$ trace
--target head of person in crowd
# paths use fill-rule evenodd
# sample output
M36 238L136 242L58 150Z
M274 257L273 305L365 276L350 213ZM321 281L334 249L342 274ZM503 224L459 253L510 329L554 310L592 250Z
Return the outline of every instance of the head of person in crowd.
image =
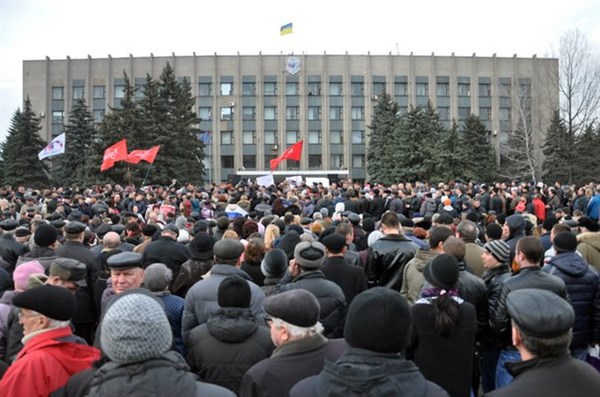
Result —
M22 244L23 244L27 243L30 239L31 235L31 232L28 226L20 226L16 228L15 233L15 237L16 241Z
M244 256L244 260L247 264L259 266L265 254L265 247L262 238L251 238L248 242L245 248Z
M347 244L351 244L353 242L354 238L354 230L350 223L344 222L342 222L335 227L335 233L338 234L342 235L344 237Z
M323 238L322 243L326 247L327 251L327 255L330 257L339 256L343 257L347 249L346 240L344 236L336 233L333 233Z
M112 287L116 294L119 294L131 289L139 288L142 286L144 279L144 271L142 261L142 254L133 252L122 252L111 256L107 260L107 265L110 270L111 279L112 283Z
M279 238L280 235L279 231L280 233L279 227L273 224L268 224L265 229L264 236L265 247L268 251L269 250L275 247L274 246L275 241Z
M261 271L265 277L270 278L277 279L281 279L285 274L289 264L287 254L282 250L277 248L273 248L266 253L261 263Z
M170 325L162 304L148 291L144 289L133 289L122 294L109 305L101 324L100 343L103 351L111 361L120 364L128 364L142 362L155 358L159 358L170 350L173 339Z
M387 212L381 217L380 228L381 232L386 235L400 234L402 230L397 214L392 212Z
M600 229L600 224L597 222L588 217L584 216L583 216L578 219L578 226L581 232L584 233L597 233Z
M434 214L432 221L435 226L440 226L449 228L453 229L454 227L454 220L451 214L445 211L442 211L444 212L438 214Z
M86 228L85 224L79 221L74 220L67 223L64 228L65 236L65 240L68 241L83 243L84 239L84 233Z
M293 259L295 253L294 249L301 241L300 236L296 230L291 230L284 234L279 243L276 247L281 249L285 252L289 259Z
M505 241L501 240L494 240L487 242L484 246L484 250L481 256L483 261L483 265L485 269L492 269L502 265L507 264L510 258L510 246Z
M289 269L292 276L296 277L302 273L319 269L325 261L326 257L326 249L324 245L318 242L302 242L297 244L294 250L294 258L291 262Z
M214 256L213 248L214 244L213 238L205 231L201 231L196 233L193 239L188 246L193 259L200 261L212 261Z
M554 248L555 248L556 254L568 253L569 252L574 253L577 248L577 238L575 234L570 231L564 231L556 234L552 240Z
M486 241L497 240L501 240L503 231L502 226L494 222L487 225L485 233Z
M541 241L536 237L530 236L526 236L518 240L515 250L515 254L513 272L516 272L522 268L531 267L539 267L543 258L545 250L544 249Z
M110 231L106 233L105 233L102 240L103 244L103 249L106 251L110 251L116 249L120 246L121 242L121 240L120 236L116 232Z
M466 252L466 245L464 241L456 237L452 236L445 240L443 247L443 252L451 255L456 258L458 262L463 262Z
M456 234L457 237L462 239L466 243L474 243L477 239L479 232L477 226L474 222L467 220L463 220L457 225Z
M15 220L11 218L3 219L0 223L0 231L1 229L3 235L12 236L14 237L15 233L16 230L19 225L19 223Z
M311 292L301 289L296 289L270 296L265 299L263 304L264 310L269 317L268 322L270 326L272 340L275 346L279 347L291 341L310 338L322 333L323 329L322 325L318 322L320 315L320 306L318 300Z
M434 331L443 336L451 335L450 334L457 323L459 318L458 304L453 298L457 296L456 288L459 276L459 265L458 260L453 256L445 253L437 256L423 269L423 275L425 279L431 287L423 290L421 295L425 298L434 298L430 302L435 308Z
M80 287L87 287L86 278L86 273L87 273L85 264L75 259L60 257L53 261L50 265L46 284L62 287L74 292Z
M43 265L36 260L30 260L32 261L25 262L21 264L16 267L13 273L13 279L15 291L21 292L28 289L28 282L29 278L33 275L43 275L45 272Z
M379 353L402 353L408 345L412 321L411 309L405 299L398 293L388 288L380 287L374 287L356 296L350 305L346 317L344 331L344 338L351 347L363 349Z
M236 239L223 238L215 243L213 248L214 258L216 264L223 264L230 265L238 267L241 265L241 256L245 249L244 245Z
M144 271L144 286L150 291L154 293L159 293L163 292L168 291L168 287L173 277L172 270L168 268L165 264L161 263L155 263L148 266Z
M178 239L180 232L179 228L174 224L166 224L164 228L161 233L161 237L167 237L175 241Z
M219 284L217 296L218 303L221 308L244 308L246 309L250 307L251 299L251 291L248 282L239 276L235 275L226 278Z
M550 358L568 355L571 338L571 330L575 317L573 307L567 301L551 291L540 289L520 289L509 293L506 301L507 309L512 321L512 337L513 345L519 350L523 361L536 357L541 358Z
M51 285L44 285L24 291L13 298L13 305L19 309L19 321L23 327L24 343L27 343L28 336L36 334L44 330L60 328L69 326L69 322L75 313L76 303L76 299L73 293L64 288Z

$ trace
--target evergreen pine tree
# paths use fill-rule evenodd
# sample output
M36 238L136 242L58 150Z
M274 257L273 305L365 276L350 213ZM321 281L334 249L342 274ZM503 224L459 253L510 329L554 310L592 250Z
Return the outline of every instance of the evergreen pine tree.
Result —
M546 139L542 147L545 158L543 163L543 167L545 174L544 179L551 180L570 181L572 178L572 170L573 164L569 164L569 154L566 149L569 146L570 136L567 131L564 121L561 118L558 110L555 110L549 127L546 135Z
M91 151L91 147L96 138L97 132L94 126L94 121L93 116L89 110L84 99L79 99L73 106L70 113L68 122L65 126L65 153L55 158L56 164L53 174L53 179L63 185L86 184L92 181L89 174L91 166L86 163L90 160Z
M10 185L22 185L34 187L43 187L48 186L49 182L46 165L42 161L38 159L38 153L44 148L46 144L39 135L40 125L40 121L33 111L29 97L25 101L23 111L17 110L12 118L7 137L0 149L4 163L4 183Z
M454 119L451 128L444 131L440 139L439 149L436 158L439 165L439 181L446 182L450 180L465 178L465 165L467 162L465 149L462 143L458 125Z
M574 152L577 154L577 159L573 160L575 173L573 182L579 185L586 184L593 181L597 181L600 168L600 156L598 155L600 152L600 123L595 127L592 125L588 125L580 136L575 146Z
M491 141L491 133L485 127L478 116L470 114L464 122L464 125L461 136L461 144L457 151L462 152L463 162L461 173L463 177L468 180L481 181L489 181L493 179L495 172L495 167L496 163L494 150Z
M399 110L398 105L389 94L383 93L378 100L371 123L368 127L370 131L368 135L367 172L368 176L371 180L389 185L396 181L397 177L397 169L392 159L397 149L397 142L395 138L395 133L399 120L397 114Z

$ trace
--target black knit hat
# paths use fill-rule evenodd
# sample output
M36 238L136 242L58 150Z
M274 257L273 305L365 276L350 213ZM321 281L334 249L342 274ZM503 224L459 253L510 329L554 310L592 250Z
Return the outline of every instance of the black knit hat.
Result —
M37 312L51 319L62 321L70 320L75 312L76 304L76 299L74 294L66 288L48 285L44 285L24 291L13 298L13 305L20 308L32 310Z
M427 264L423 270L423 276L432 286L447 290L453 289L458 281L459 273L459 264L457 260L454 256L447 254L440 254L433 259L431 263Z
M560 232L554 236L553 243L557 253L564 252L574 252L577 248L577 238L572 232L568 231L563 231L565 232Z
M397 353L403 351L408 344L412 320L411 311L405 299L397 292L388 288L376 287L364 292L355 297L350 306L347 313L344 331L344 338L350 346L383 353Z
M268 251L264 257L261 263L261 270L263 274L267 277L277 278L282 277L285 273L288 266L288 258L286 254L282 249L275 248Z
M501 238L502 234L502 227L496 223L490 223L486 228L486 234L489 238L493 240L497 240Z
M54 243L57 239L58 235L55 227L49 224L40 224L36 229L34 236L34 243L39 247L47 247Z
M226 278L219 284L218 291L218 304L222 307L229 307L248 308L250 305L251 297L251 293L249 285L247 281L238 276L234 275Z
M204 260L204 261L212 259L214 255L213 251L214 241L212 237L206 232L198 232L190 243L189 248L193 258L199 260Z

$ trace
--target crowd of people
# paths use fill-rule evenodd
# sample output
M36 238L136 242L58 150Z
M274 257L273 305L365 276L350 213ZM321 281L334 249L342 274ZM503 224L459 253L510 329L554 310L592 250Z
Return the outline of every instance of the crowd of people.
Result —
M600 183L577 186L537 183L400 183L389 186L341 180L327 186L286 181L265 188L249 180L231 184L142 187L111 185L77 188L30 189L24 186L0 188L0 394L8 396L295 396L546 396L595 395L600 389L600 374L587 350L600 342Z

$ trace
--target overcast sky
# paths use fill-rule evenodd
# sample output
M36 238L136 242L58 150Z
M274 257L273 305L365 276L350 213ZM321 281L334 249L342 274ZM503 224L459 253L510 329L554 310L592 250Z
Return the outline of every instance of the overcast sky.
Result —
M506 0L502 1L468 0L403 1L385 0L356 1L326 0L283 1L279 0L222 0L218 1L150 0L0 0L0 142L4 140L13 112L22 105L22 60L54 59L95 57L146 56L153 52L154 56L199 54L246 55L289 53L330 54L348 53L353 54L393 54L438 55L455 55L504 56L551 56L556 53L560 37L568 30L578 28L586 35L596 53L600 53L600 0ZM293 35L279 36L279 28L289 22L293 22Z

